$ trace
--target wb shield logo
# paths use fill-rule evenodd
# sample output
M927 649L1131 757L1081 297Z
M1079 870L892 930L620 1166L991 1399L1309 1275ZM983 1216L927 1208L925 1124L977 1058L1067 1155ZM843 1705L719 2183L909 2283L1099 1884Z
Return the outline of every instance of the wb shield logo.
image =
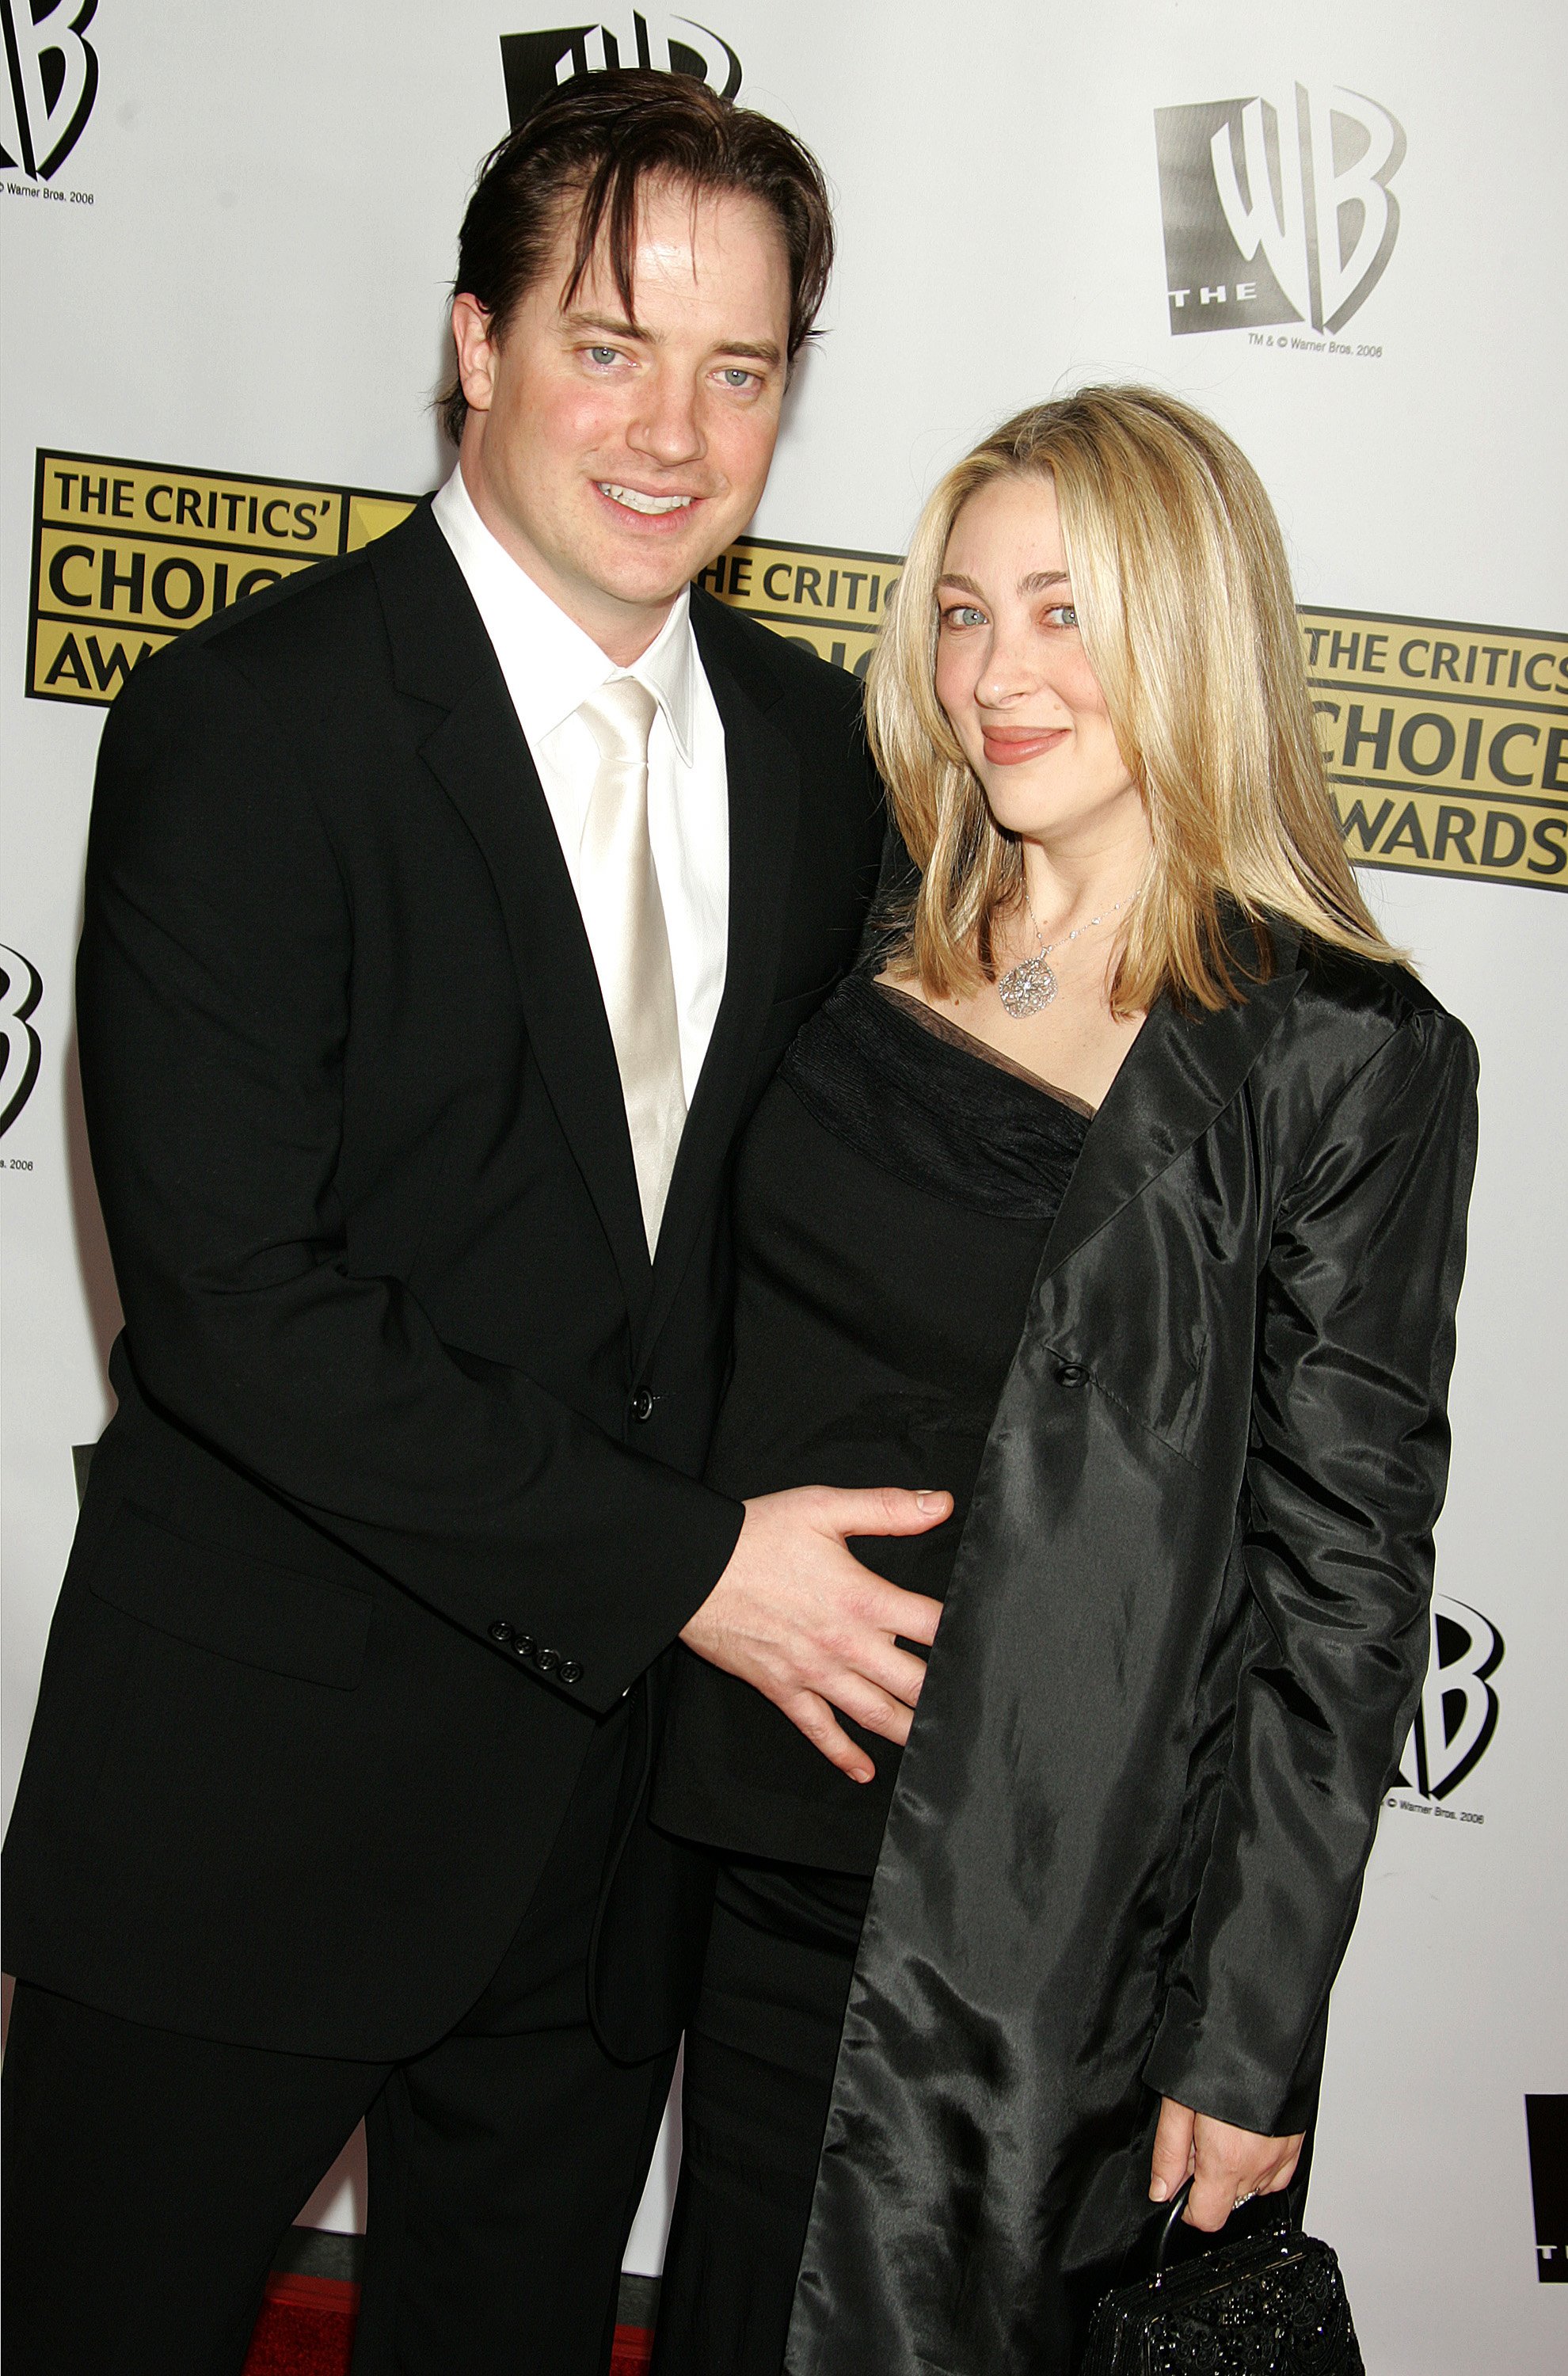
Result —
M694 20L682 17L662 18L634 9L625 16L592 24L502 36L501 44L509 120L514 128L552 89L582 75L624 67L653 68L694 77L707 83L727 100L736 97L742 78L739 58L726 41Z
M1301 85L1277 106L1261 96L1155 111L1171 332L1181 334L1300 321L1324 334L1337 333L1372 294L1388 264L1399 229L1399 208L1390 187L1406 154L1404 129L1380 103L1345 89L1313 91Z
M0 167L22 170L31 180L49 181L73 149L90 115L99 85L96 52L82 36L96 13L97 0L6 0L0 4L8 73L0 83Z
M1496 1727L1500 1702L1490 1680L1504 1656L1503 1637L1486 1617L1466 1605L1438 1595L1432 1602L1431 1659L1421 1698L1397 1781L1441 1802L1467 1778L1489 1746Z
M40 1075L42 1050L39 1035L30 1021L42 995L42 982L36 969L21 953L0 945L0 1135L4 1135L24 1108Z

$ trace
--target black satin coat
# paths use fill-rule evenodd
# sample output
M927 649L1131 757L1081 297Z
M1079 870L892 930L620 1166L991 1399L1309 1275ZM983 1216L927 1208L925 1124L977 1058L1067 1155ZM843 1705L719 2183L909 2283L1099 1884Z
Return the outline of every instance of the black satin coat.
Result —
M1477 1057L1467 1034L1408 972L1300 949L1277 934L1277 974L1240 1006L1199 1016L1156 1005L1099 1113L1051 1233L991 1436L885 1835L851 1994L788 2350L788 2376L1041 2376L1071 2367L1088 2311L1147 2224L1148 2158L1160 2095L1265 2134L1306 2127L1314 2105L1328 1994L1352 1925L1379 1806L1404 1741L1426 1663L1433 1534L1447 1471L1445 1402L1475 1146Z

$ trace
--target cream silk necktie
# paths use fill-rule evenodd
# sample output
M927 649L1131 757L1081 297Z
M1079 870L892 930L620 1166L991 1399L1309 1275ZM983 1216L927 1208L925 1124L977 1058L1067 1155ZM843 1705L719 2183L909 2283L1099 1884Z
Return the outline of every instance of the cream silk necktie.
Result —
M582 841L579 868L580 885L594 920L594 956L621 1077L647 1245L653 1253L685 1118L678 1015L665 914L653 861L647 819L647 742L657 707L655 697L636 679L625 676L610 681L577 708L600 754Z

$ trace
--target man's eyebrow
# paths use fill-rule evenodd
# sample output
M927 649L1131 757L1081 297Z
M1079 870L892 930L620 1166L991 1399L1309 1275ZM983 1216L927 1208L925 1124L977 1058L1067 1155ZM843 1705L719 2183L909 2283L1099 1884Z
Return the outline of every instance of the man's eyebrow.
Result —
M572 310L563 315L562 319L569 328L600 330L615 336L653 343L660 343L659 335L642 326L620 316L577 310Z
M663 342L662 334L620 316L575 309L563 314L562 320L570 330L597 330L617 337L656 345ZM781 350L772 341L756 342L738 340L719 342L713 351L777 366L781 359Z

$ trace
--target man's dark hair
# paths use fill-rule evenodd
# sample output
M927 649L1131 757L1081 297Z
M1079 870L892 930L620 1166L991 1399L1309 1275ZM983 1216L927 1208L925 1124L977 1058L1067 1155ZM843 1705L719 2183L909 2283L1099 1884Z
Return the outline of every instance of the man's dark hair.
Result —
M542 100L493 150L482 164L461 229L454 294L469 293L491 318L493 335L503 335L515 307L539 278L570 207L578 207L576 240L563 296L567 304L576 296L602 238L611 272L629 321L635 319L633 282L639 184L647 178L707 193L736 192L755 197L773 209L786 242L791 289L788 354L791 362L811 331L826 291L833 256L832 216L822 172L807 148L784 127L758 113L735 107L695 77L645 69L600 71L576 77ZM459 443L468 409L457 372L437 403L443 425L454 444Z

